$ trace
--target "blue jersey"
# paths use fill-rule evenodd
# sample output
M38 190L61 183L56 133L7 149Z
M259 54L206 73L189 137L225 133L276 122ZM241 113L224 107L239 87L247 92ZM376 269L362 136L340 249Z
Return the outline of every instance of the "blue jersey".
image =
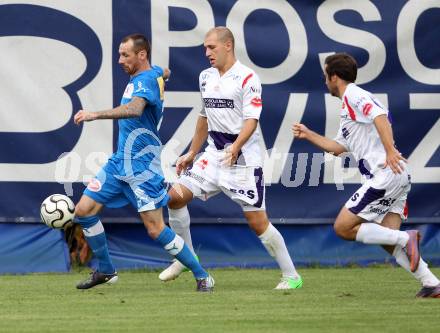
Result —
M156 209L165 206L169 199L166 189L160 163L161 142L158 136L158 132L162 117L164 83L162 78L163 72L161 68L155 66L151 69L140 73L132 77L126 88L121 101L121 105L129 103L135 96L146 99L147 104L141 116L136 118L119 119L119 128L118 149L89 184L84 194L96 201L111 208L121 207L130 202L139 212Z
M141 116L137 118L122 119L118 120L119 128L118 147L115 156L121 159L140 159L150 161L154 158L151 153L158 153L161 145L158 132L162 118L163 106L164 81L162 77L163 71L159 66L154 66L150 69L142 72L132 77L127 85L121 100L121 105L129 103L133 97L139 97L145 99L147 104ZM157 147L157 151L152 147ZM144 149L150 147L147 151Z

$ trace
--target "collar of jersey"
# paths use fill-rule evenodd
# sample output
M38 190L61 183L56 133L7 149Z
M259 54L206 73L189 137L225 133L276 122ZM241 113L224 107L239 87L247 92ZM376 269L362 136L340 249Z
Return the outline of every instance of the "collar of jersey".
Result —
M219 72L218 69L213 67L218 75L219 78L223 78L227 76L236 66L240 65L240 63L238 59L236 59L236 61L221 77Z

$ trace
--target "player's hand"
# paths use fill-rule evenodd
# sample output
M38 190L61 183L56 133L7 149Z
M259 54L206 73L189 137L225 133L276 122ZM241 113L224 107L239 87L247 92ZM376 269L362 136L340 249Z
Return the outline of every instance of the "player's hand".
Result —
M303 139L307 139L310 132L310 130L304 125L300 123L294 123L292 127L292 132L295 138Z
M226 147L225 151L225 155L223 159L222 160L222 164L229 167L235 164L238 158L239 150L237 150L233 144Z
M167 81L171 75L171 70L168 68L163 68L163 76L162 76L165 81Z
M88 121L92 121L97 119L97 117L96 112L90 112L83 110L79 110L74 116L74 123L78 125L82 122Z
M395 174L400 174L404 169L400 162L401 161L407 162L407 161L397 149L393 147L393 149L392 150L387 152L386 155L386 160L384 164L383 168L386 168L388 165Z
M183 171L188 168L189 164L190 166L194 160L195 156L195 154L191 152L189 152L179 157L176 164L176 172L179 177L182 172Z

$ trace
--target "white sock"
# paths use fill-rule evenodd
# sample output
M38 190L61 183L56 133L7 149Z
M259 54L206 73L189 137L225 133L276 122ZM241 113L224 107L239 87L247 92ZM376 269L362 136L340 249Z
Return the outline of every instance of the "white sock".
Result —
M436 276L432 273L428 267L427 263L421 258L420 259L419 264L417 270L413 273L410 269L410 263L402 247L396 245L393 254L394 258L395 256L396 261L399 265L410 273L425 287L432 287L438 285L440 282Z
M191 235L190 230L190 217L189 212L186 205L179 209L172 209L168 208L169 220L169 224L172 230L181 237L182 237L185 243L194 255L195 253L193 247Z
M265 232L259 236L262 243L269 253L277 262L282 272L283 277L290 277L295 279L299 279L299 275L296 270L294 266L282 236L276 228L270 223Z
M356 235L356 240L365 244L390 245L399 245L404 248L407 243L410 236L406 232L398 230L394 230L380 225L375 223L362 223Z

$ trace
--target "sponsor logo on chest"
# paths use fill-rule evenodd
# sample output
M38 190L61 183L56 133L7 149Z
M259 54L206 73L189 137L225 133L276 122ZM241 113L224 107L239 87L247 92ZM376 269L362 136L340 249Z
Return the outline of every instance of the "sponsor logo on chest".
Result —
M203 98L203 100L205 108L226 108L233 109L234 107L234 102L232 99L214 98Z

